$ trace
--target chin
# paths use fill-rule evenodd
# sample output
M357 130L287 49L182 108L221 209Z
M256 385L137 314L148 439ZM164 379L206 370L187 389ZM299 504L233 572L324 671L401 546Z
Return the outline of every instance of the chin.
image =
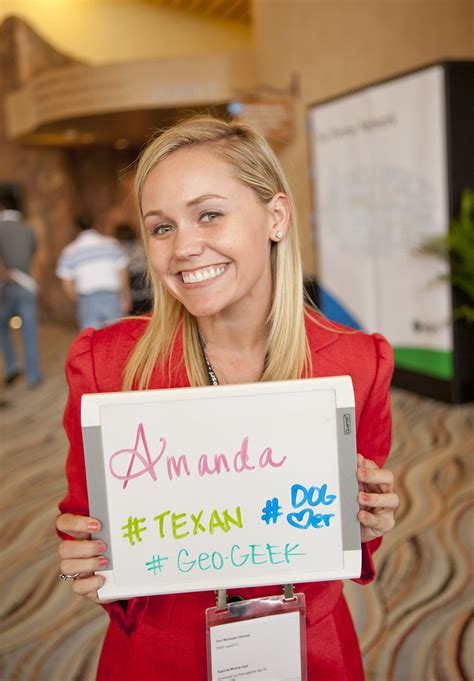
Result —
M210 302L206 304L192 303L187 304L187 301L181 301L183 305L190 314L197 318L204 317L213 316L223 311L224 308L214 302Z
M196 317L205 317L217 315L225 310L229 305L229 301L228 296L211 295L213 294L202 295L202 289L200 295L183 295L178 298L182 304L190 314Z

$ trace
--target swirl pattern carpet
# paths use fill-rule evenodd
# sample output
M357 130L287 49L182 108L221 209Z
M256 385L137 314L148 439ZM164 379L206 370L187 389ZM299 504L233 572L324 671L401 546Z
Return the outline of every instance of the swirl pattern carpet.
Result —
M396 476L401 503L395 530L386 537L376 557L379 578L367 588L348 582L344 587L363 649L367 681L474 681L474 626L470 618L473 600L473 503L474 405L450 406L395 389L392 395L394 434L390 465ZM57 540L54 533L56 505L65 492L64 465L67 446L61 423L66 394L63 367L65 352L76 332L50 324L41 329L42 360L46 379L40 387L30 391L21 380L2 395L11 403L0 411L2 439L1 460L2 479L1 516L2 584L0 651L2 656L1 681L93 681L107 618L99 606L83 602L71 593L70 584L58 580Z

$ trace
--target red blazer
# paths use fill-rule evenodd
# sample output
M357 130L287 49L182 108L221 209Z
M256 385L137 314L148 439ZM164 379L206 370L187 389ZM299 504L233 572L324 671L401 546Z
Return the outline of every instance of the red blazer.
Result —
M211 591L185 594L144 597L105 605L111 620L105 639L97 679L104 681L152 681L183 680L203 681L207 678L205 624L205 609L215 605L215 596ZM386 340L378 334L348 333L344 327L325 322L335 330L327 330L307 319L306 326L313 362L313 377L349 374L352 378L355 391L358 451L381 466L390 452L391 422L389 402L389 386L393 368L393 354ZM99 331L87 329L73 342L67 357L66 370L70 391L64 417L64 424L70 444L66 468L69 487L67 496L60 504L60 511L88 515L88 504L80 419L80 401L84 393L120 391L125 362L136 341L144 331L146 320L127 320ZM305 591L307 608L308 677L311 681L359 681L364 678L358 643L343 595L341 581L298 584L298 591ZM150 387L154 389L190 386L183 360L182 337L179 336L164 371L155 370ZM381 540L364 543L361 583L369 583L375 576L372 555ZM247 599L281 592L281 586L238 590Z

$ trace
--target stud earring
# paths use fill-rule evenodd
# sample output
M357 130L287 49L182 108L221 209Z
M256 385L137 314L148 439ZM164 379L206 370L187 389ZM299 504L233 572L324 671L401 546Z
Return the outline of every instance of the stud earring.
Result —
M275 234L275 239L279 241L283 237L283 233L281 231L277 231Z

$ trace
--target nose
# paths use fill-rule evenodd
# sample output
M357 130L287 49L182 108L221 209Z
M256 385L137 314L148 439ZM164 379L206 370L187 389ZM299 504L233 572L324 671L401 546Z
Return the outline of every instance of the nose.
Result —
M178 259L186 259L194 256L198 256L202 254L204 250L203 240L198 228L190 225L187 225L178 229L177 232L175 244L175 254Z

